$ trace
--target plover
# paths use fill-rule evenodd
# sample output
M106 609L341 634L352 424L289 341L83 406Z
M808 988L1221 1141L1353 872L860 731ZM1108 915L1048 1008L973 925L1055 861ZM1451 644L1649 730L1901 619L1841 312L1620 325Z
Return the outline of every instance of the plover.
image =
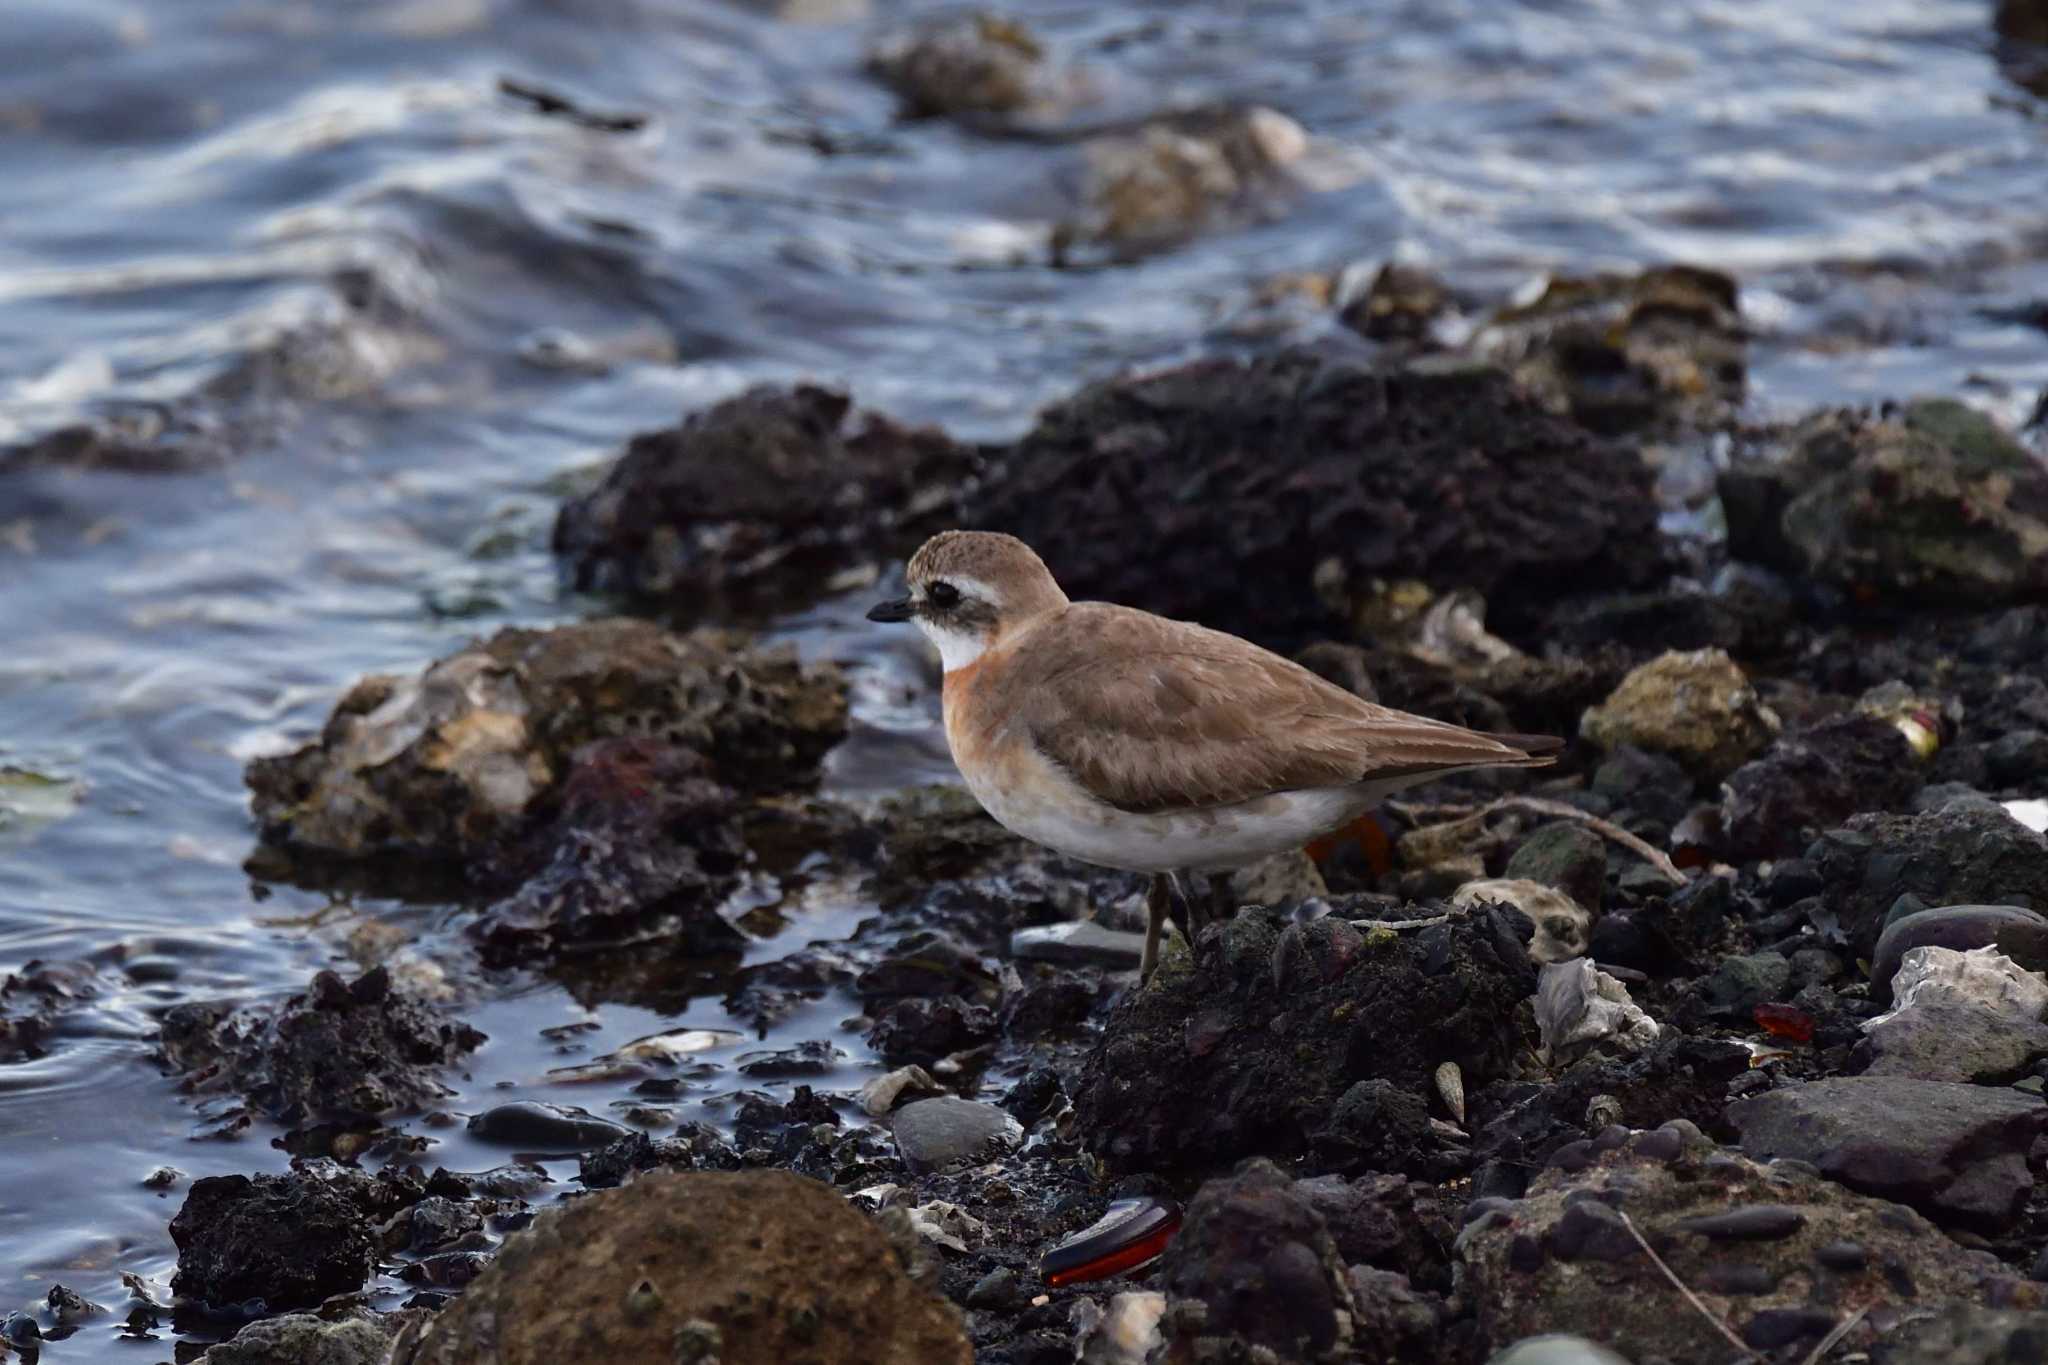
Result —
M949 530L930 539L908 562L906 597L877 605L866 615L878 622L913 621L938 648L944 672L942 717L951 755L973 795L994 819L1014 833L1090 864L1153 874L1141 979L1155 968L1163 922L1181 896L1177 872L1236 868L1342 828L1392 792L1453 773L1479 768L1546 766L1561 739L1481 733L1367 702L1291 661L1236 636L1115 604L1070 602L1038 554L1014 536Z

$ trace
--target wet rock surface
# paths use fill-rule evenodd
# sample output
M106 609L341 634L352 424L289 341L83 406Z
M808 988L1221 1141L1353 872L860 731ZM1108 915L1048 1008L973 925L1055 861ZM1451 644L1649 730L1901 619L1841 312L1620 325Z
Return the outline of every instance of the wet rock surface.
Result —
M827 1186L785 1172L647 1174L625 1190L599 1193L544 1215L509 1241L496 1262L396 1360L401 1365L683 1359L732 1365L772 1365L797 1357L871 1360L885 1365L966 1364L973 1356L956 1312L912 1283L881 1231Z
M907 429L876 413L856 413L846 395L808 385L791 388L759 387L684 419L677 427L637 435L594 490L564 505L552 541L579 587L627 593L688 619L797 603L909 553L925 535L956 522L958 491L977 473L980 455L932 428ZM1001 56L1016 49L991 39L982 84L1001 84ZM969 18L977 32L991 21Z
M226 1088L240 1094L253 1109L291 1128L319 1121L361 1124L418 1111L453 1093L439 1075L485 1041L485 1035L393 985L389 972L380 967L349 982L332 972L320 972L305 991L268 1010L240 1010L225 1004L178 1006L165 1014L159 1042L165 1062L197 1089Z
M701 754L726 783L751 792L799 785L814 774L817 761L845 732L845 703L841 685L832 670L802 665L787 651L762 651L714 634L679 636L643 622L612 619L542 631L512 629L433 664L416 677L377 675L358 682L338 704L319 740L292 754L251 763L247 776L266 841L284 849L354 859L396 855L448 861L487 850L544 802L585 744L607 738L657 738Z
M286 1176L217 1176L194 1182L169 1230L178 1250L178 1270L171 1283L174 1293L226 1313L245 1312L252 1303L260 1313L313 1307L329 1296L360 1290L377 1264L371 1216L344 1183L302 1174Z
M1861 1348L1922 1302L1977 1301L1996 1291L2031 1293L1991 1255L1956 1246L1910 1209L1860 1195L1790 1164L1768 1165L1718 1150L1696 1132L1668 1129L1614 1133L1614 1142L1582 1164L1555 1165L1537 1175L1525 1197L1477 1206L1459 1238L1459 1258L1487 1332L1497 1343L1552 1332L1580 1332L1635 1358L1705 1363L1730 1358L1732 1348L1682 1297L1643 1250L1645 1242L1733 1333L1758 1350L1812 1346L1861 1308L1864 1317L1842 1339Z

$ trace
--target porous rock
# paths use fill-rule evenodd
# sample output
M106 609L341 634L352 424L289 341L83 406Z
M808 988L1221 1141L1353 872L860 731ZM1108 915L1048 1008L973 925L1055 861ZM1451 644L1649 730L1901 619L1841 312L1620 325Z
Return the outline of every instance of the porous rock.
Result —
M801 664L789 650L761 650L710 632L681 637L643 621L608 619L541 630L508 629L431 665L417 676L375 675L358 682L338 704L318 740L290 754L253 761L246 775L265 840L295 850L352 858L394 854L456 862L487 848L520 822L568 771L574 751L593 740L648 735L703 754L723 782L745 791L775 790L805 782L846 727L846 702L836 669Z
M180 1296L223 1310L238 1309L254 1300L272 1312L314 1306L330 1295L358 1291L375 1268L377 1245L372 1221L341 1182L296 1172L286 1176L222 1176L195 1180L168 1230L178 1251L178 1268L170 1287Z
M543 1213L530 1227L508 1239L498 1257L393 1365L604 1365L623 1360L719 1360L724 1365L786 1365L792 1359L873 1361L877 1365L968 1365L972 1353L955 1310L912 1284L882 1232L829 1187L785 1172L647 1174L625 1190L601 1192Z
M1217 1337L1269 1350L1284 1360L1320 1358L1349 1344L1353 1328L1353 1304L1344 1266L1327 1226L1313 1204L1296 1191L1295 1182L1264 1158L1252 1158L1230 1175L1206 1182L1189 1203L1184 1223L1164 1254L1162 1274L1169 1297L1167 1335L1183 1351L1218 1350ZM1190 1300L1203 1306L1199 1314L1185 1311Z
M1500 624L1575 589L1647 583L1666 565L1648 473L1634 453L1543 412L1494 370L1375 370L1292 348L1249 362L1211 360L1095 384L1047 410L968 506L971 524L1016 533L1038 549L1073 598L1118 601L1289 648L1348 631L1348 602L1380 579L1405 578L1480 589Z
M2048 839L2024 826L1995 804L1977 800L1952 800L1934 810L1902 815L1862 814L1819 838L1806 854L1823 882L1826 906L1855 954L1868 957L1875 952L1887 912L1908 892L1926 906L1997 904L2048 909ZM1944 947L1979 946L1942 939ZM1996 942L2025 966L2026 958Z
M99 994L95 968L85 962L52 962L36 959L0 978L0 1064L42 1056L62 1014Z
M1380 1079L1421 1095L1441 1062L1456 1061L1472 1085L1502 1073L1521 1040L1505 1023L1535 986L1523 936L1504 909L1483 905L1421 930L1359 930L1345 922L1342 899L1329 916L1289 926L1254 907L1201 934L1193 960L1169 959L1143 991L1134 992L1117 1007L1084 1067L1075 1096L1079 1124L1092 1147L1116 1167L1143 1168L1300 1151L1306 1134L1324 1124L1341 1096L1361 1080Z
M295 1365L382 1365L397 1334L415 1322L420 1309L387 1314L362 1313L332 1322L311 1314L297 1313L262 1320L243 1327L232 1339L210 1347L198 1358L201 1365L274 1365L288 1361Z
M684 419L678 426L636 435L596 489L562 507L552 541L580 588L617 591L661 602L684 616L794 604L828 591L836 577L906 553L924 536L953 522L962 485L980 465L977 453L931 428L909 429L875 413L854 413L846 395L804 384L793 388L760 386Z
M1803 851L1814 838L1860 812L1903 810L1924 781L1924 773L1894 723L1867 714L1833 717L1816 725L1778 737L1765 752L1734 771L1727 779L1722 798L1722 856L1743 860L1790 857Z
M1735 1157L1697 1139L1662 1144L1657 1133L1616 1131L1616 1143L1567 1169L1556 1165L1538 1175L1523 1199L1502 1202L1468 1223L1459 1243L1467 1301L1475 1305L1486 1333L1498 1343L1540 1333L1575 1332L1600 1340L1634 1360L1661 1359L1676 1365L1717 1365L1731 1354L1726 1343L1702 1323L1636 1241L1638 1233L1678 1277L1750 1339L1787 1324L1816 1339L1859 1308L1870 1312L1844 1340L1845 1349L1868 1348L1893 1314L1943 1300L1976 1298L1992 1287L2017 1283L1991 1255L1958 1247L1908 1209L1859 1195L1809 1173ZM1864 1252L1857 1269L1834 1269L1828 1247L1851 1242Z
M1776 715L1762 703L1742 670L1720 649L1667 653L1631 671L1604 702L1585 713L1580 726L1583 737L1606 751L1624 744L1673 756L1700 780L1719 781L1768 744L1780 728Z
M252 1107L288 1127L319 1121L349 1122L416 1112L452 1093L438 1074L486 1040L482 1033L392 985L389 972L380 967L349 983L330 971L318 972L307 990L271 1007L240 1008L224 1003L179 1004L164 1015L160 1042L165 1060L174 1070L200 1074L204 1084L222 1083L244 1096Z

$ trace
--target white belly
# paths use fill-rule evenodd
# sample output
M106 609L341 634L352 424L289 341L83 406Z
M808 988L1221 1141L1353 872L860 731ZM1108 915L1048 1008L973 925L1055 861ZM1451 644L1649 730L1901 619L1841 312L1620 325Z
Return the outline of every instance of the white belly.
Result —
M1351 821L1384 794L1364 785L1284 791L1232 805L1178 813L1136 813L1119 810L1089 796L1063 772L1036 756L1033 761L1013 766L1007 775L1014 779L998 786L984 773L963 771L970 789L989 814L1011 832L1087 863L1143 872L1229 869L1296 848Z

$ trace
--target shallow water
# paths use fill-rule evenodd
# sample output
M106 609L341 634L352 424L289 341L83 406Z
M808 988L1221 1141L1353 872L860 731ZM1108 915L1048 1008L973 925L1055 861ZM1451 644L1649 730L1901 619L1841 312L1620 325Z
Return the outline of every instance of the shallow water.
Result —
M0 763L83 784L78 809L37 829L0 829L0 973L37 958L91 960L100 987L39 1060L0 1067L0 1313L30 1304L54 1281L120 1306L122 1271L167 1281L176 1203L140 1183L163 1164L193 1176L284 1167L261 1126L236 1141L195 1141L207 1117L147 1060L156 1015L176 1001L292 990L366 919L390 919L431 944L451 932L452 911L250 887L242 762L316 728L340 689L365 670L414 666L502 623L551 623L595 609L561 592L544 544L561 485L630 435L760 379L810 377L848 384L863 404L979 438L1016 434L1042 402L1113 369L1335 330L1323 312L1258 302L1270 278L1414 259L1481 296L1503 297L1543 273L1684 259L1736 272L1753 330L1751 402L1761 416L1837 401L1952 393L2023 422L2047 367L2048 234L2048 123L1998 66L1985 3L1339 3L1329 0L1017 7L1063 54L1100 64L1138 104L1264 101L1307 126L1324 179L1260 221L1111 269L1054 270L1041 245L1078 165L1072 145L984 139L942 122L901 123L859 60L880 19L854 0L804 5L819 22L720 0L392 0L358 4L13 0L0 39L0 445L77 418L185 396L285 335L326 337L225 463L169 474L0 467ZM856 663L858 733L829 767L835 789L876 792L947 773L919 654L843 602L775 625L811 652ZM587 1102L545 1073L569 1062L539 1030L591 1017L581 1057L661 1029L730 1024L713 1000L671 1018L614 1006L586 1013L557 986L524 981L463 1009L489 1035L450 1109L530 1097ZM593 109L648 115L637 132L593 132L500 94L505 75L563 90ZM753 956L849 932L862 907L819 894ZM55 1362L168 1357L171 1345L122 1345L115 1314L44 1351ZM830 1002L783 1025L773 1043L832 1037L849 1085L870 1060ZM429 1161L474 1170L507 1156L443 1129ZM703 1053L710 1114L752 1039Z

